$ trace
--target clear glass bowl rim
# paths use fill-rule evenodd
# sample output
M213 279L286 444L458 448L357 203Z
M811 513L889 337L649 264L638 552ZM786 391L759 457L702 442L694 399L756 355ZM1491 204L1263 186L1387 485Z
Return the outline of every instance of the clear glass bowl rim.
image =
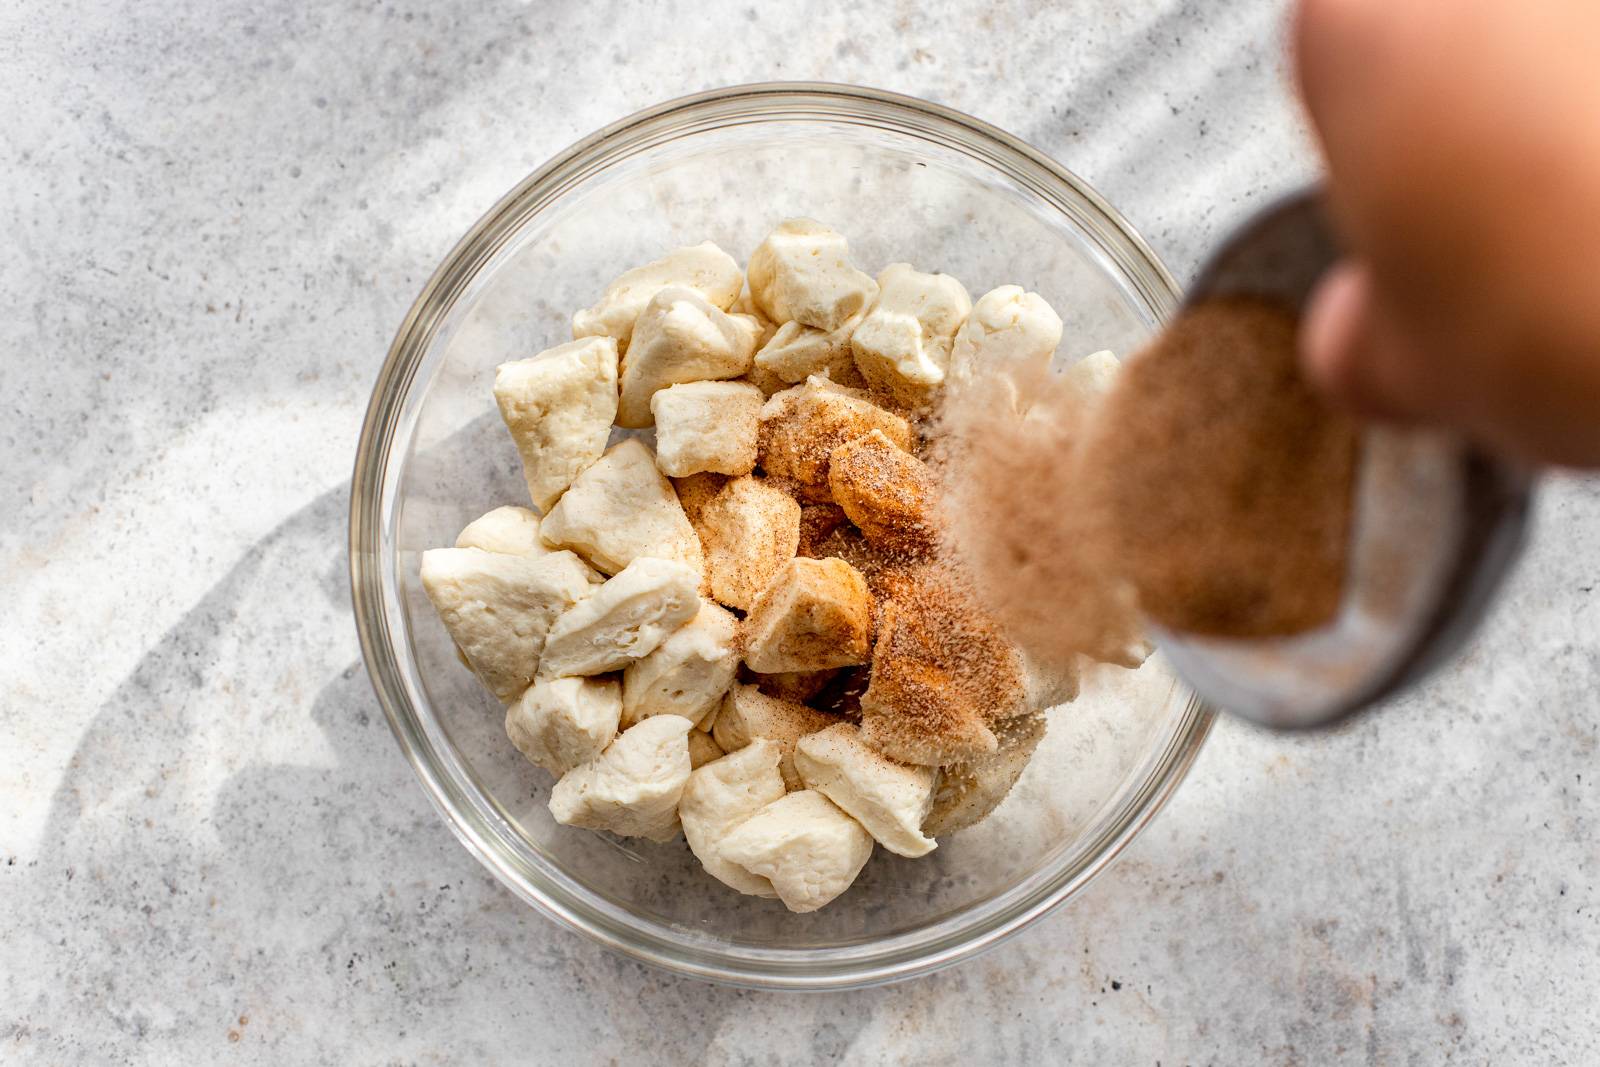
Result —
M361 432L352 478L349 527L349 559L353 606L364 662L394 735L433 804L464 846L509 889L545 916L631 958L680 974L745 987L814 990L857 988L921 975L971 957L1012 936L1075 894L1110 863L1165 805L1194 761L1215 719L1214 710L1191 698L1151 773L1101 826L1093 847L1079 852L1077 862L1038 872L1004 893L913 931L862 943L807 949L772 949L717 942L683 933L600 902L561 872L520 863L497 841L509 831L483 816L439 757L399 676L398 650L385 605L383 545L385 491L399 481L391 470L391 451L413 381L439 325L486 264L523 224L588 178L644 150L703 131L757 122L830 122L882 128L931 142L987 164L1066 215L1087 232L1161 320L1177 305L1178 285L1140 236L1081 179L1012 135L960 112L917 98L859 86L795 82L732 86L673 99L608 125L559 153L506 194L460 240L430 278L402 322L378 376Z

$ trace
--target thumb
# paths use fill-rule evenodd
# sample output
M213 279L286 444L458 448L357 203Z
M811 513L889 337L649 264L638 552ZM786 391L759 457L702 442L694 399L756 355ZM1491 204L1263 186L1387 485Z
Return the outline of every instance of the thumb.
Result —
M1301 368L1310 382L1334 402L1366 417L1389 421L1418 421L1440 413L1434 409L1441 397L1426 386L1427 360L1409 344L1384 313L1375 298L1371 274L1364 265L1348 261L1332 268L1319 282L1308 303L1300 333Z

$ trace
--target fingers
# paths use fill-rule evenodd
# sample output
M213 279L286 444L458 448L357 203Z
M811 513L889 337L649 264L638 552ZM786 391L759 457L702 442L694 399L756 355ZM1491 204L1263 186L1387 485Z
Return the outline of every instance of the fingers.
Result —
M1424 385L1427 374L1426 360L1401 338L1377 306L1370 272L1362 265L1347 263L1334 267L1319 284L1307 309L1300 335L1302 366L1309 380L1335 402L1369 418L1388 420L1428 420L1444 413L1433 409L1440 396Z

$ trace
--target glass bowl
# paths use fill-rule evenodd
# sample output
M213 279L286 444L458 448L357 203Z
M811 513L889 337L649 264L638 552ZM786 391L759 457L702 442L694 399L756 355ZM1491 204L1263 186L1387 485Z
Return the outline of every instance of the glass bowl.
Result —
M836 989L899 979L951 964L999 942L1077 892L1147 824L1184 776L1213 718L1155 659L1137 672L1099 668L1075 703L1053 710L1046 739L1011 796L981 825L945 838L929 857L909 861L878 850L854 886L820 912L794 916L776 902L739 896L708 877L680 840L663 846L556 826L546 808L550 778L523 760L503 734L503 710L456 661L451 641L419 588L418 553L449 543L467 521L501 503L527 503L516 453L491 400L492 368L567 339L571 312L592 302L611 277L670 248L711 239L743 261L773 223L794 214L821 218L849 237L855 262L871 273L897 259L958 276L975 296L1007 282L1040 292L1064 318L1063 364L1103 348L1128 353L1175 307L1175 284L1142 240L1082 181L1008 134L942 106L869 89L817 84L768 84L713 91L648 109L589 136L528 177L474 226L432 276L401 326L374 388L353 473L350 556L355 613L367 667L397 739L431 799L465 846L510 889L547 916L635 959L701 978L757 987Z

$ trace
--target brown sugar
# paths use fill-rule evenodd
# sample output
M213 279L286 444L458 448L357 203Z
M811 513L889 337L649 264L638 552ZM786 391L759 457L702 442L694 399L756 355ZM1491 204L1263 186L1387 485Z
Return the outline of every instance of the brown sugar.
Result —
M1327 408L1299 375L1296 356L1297 318L1287 310L1264 302L1233 299L1203 304L1185 313L1149 348L1127 365L1090 429L1081 461L1092 477L1090 499L1114 540L1118 572L1134 586L1143 612L1167 628L1218 637L1255 638L1299 633L1328 623L1338 611L1343 588L1358 432L1352 420Z

